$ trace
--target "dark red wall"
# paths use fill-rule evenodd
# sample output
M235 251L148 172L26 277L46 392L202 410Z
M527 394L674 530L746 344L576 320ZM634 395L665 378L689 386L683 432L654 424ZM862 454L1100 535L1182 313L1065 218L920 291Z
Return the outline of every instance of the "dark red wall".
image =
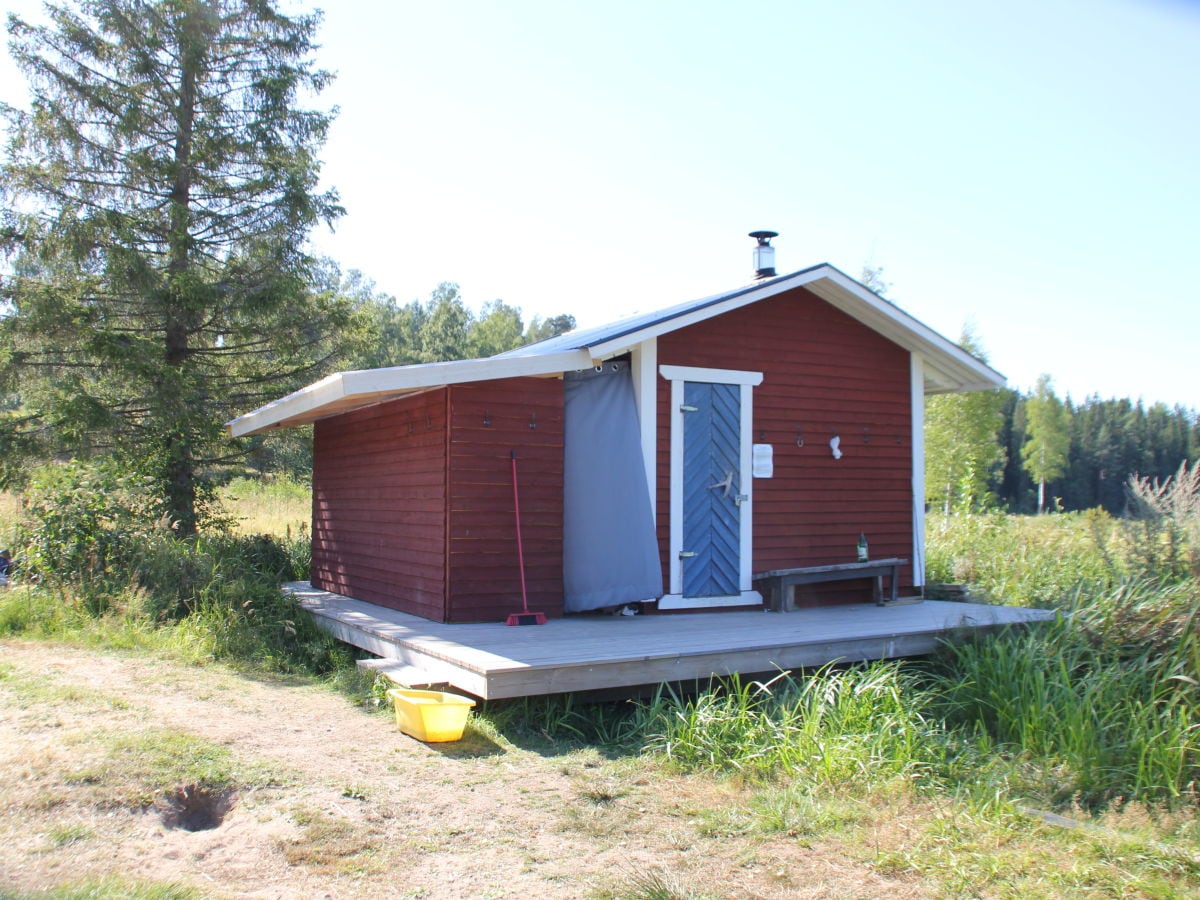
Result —
M447 389L441 389L321 420L314 427L312 584L316 587L441 621L445 613L445 583L446 475L445 466Z
M439 621L499 621L522 607L512 483L512 450L517 453L527 589L531 608L556 617L562 611L562 484L563 394L560 380L523 378L448 387L322 420L314 428L312 584L317 587Z
M867 535L872 557L912 557L912 499L910 353L801 288L658 338L658 364L761 371L764 382L754 389L753 440L774 447L774 478L754 480L754 571L854 561L859 533ZM659 456L658 503L660 553L668 559L670 426L669 383L659 378ZM861 600L868 583L845 582L802 588L797 600L809 596L827 601L846 598ZM840 435L843 458L835 461L828 442L834 434ZM902 572L904 585L912 584L911 565Z
M455 386L451 391L451 439L449 449L449 487L448 576L450 611L446 621L501 621L522 607L512 476L512 452L516 451L526 587L530 609L555 617L562 614L563 385L560 379L524 378Z

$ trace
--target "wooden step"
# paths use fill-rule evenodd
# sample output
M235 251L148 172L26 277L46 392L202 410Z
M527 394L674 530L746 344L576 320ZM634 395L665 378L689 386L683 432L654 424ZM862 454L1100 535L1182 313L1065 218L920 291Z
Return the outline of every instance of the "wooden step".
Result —
M438 682L430 679L429 673L417 667L398 660L377 658L356 661L358 668L387 676L390 680L401 687L412 688L439 687L448 687L449 683L444 681Z

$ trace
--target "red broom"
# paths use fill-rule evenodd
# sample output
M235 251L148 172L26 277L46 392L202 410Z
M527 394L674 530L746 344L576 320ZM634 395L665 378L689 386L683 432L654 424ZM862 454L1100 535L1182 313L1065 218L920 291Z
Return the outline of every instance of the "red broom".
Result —
M517 471L517 460L515 449L511 453L512 476L518 555L523 611L510 614L507 618L506 625L511 626L536 625L545 624L547 620L545 614L541 612L531 612L528 606L520 518L519 497Z

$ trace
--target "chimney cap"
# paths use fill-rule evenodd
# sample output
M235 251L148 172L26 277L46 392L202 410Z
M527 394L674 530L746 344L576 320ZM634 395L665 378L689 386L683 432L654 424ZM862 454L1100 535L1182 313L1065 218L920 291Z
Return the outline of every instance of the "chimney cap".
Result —
M753 257L756 279L775 277L776 273L775 266L775 249L770 243L771 239L778 236L778 232L764 230L750 232L749 236L756 239L757 245L754 250Z

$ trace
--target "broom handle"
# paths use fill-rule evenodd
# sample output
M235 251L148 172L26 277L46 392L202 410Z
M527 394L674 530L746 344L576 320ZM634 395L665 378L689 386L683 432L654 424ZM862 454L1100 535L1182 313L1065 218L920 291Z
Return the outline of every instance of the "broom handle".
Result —
M527 593L525 576L521 530L517 470L517 459L515 450L511 450L511 456L512 474L516 528L518 554L523 611L528 613Z

